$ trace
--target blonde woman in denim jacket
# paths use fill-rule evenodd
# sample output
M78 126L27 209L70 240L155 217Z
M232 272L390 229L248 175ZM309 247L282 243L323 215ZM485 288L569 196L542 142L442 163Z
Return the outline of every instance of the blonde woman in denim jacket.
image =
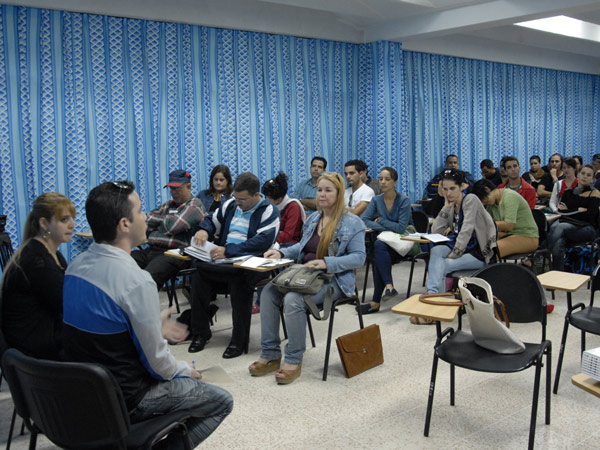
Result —
M264 257L282 257L294 259L299 263L303 263L308 267L324 270L335 275L313 299L316 304L322 304L328 287L333 287L333 299L353 295L355 288L355 280L354 269L363 266L365 259L365 226L360 218L348 212L344 205L344 192L345 184L342 176L336 173L325 173L318 179L317 192L318 213L311 215L304 224L302 237L300 242L290 247L267 251ZM275 378L278 384L288 384L294 381L300 374L306 338L306 308L302 294L294 292L282 293L270 282L263 290L261 296L261 340L262 352L260 358L248 367L252 376L260 376L275 372ZM279 332L280 320L280 311L282 304L288 335L288 342L285 347L285 359L282 364Z

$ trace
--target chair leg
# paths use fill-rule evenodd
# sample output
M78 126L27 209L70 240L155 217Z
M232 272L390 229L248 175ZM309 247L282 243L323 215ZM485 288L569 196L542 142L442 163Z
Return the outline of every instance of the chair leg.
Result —
M451 364L450 367L450 405L453 406L455 405L455 365Z
M542 360L540 359L536 364L535 376L533 397L532 402L532 409L530 423L530 427L528 447L529 450L533 450L534 446L536 423L537 413L540 383L540 379Z
M323 381L327 381L328 366L330 354L330 350L332 337L333 328L334 316L336 309L334 305L331 310L329 321L328 334L327 338L326 351L324 366L323 375Z
M437 375L438 358L434 350L434 356L433 360L431 377L429 391L424 431L424 436L427 437L429 436L429 432L432 410L435 389L436 373Z
M546 357L546 400L545 423L546 425L550 425L551 409L551 397L550 393L551 381L551 361L552 357L551 352L551 345L547 348Z
M17 413L16 412L16 408L14 408L11 420L10 428L9 429L7 441L6 450L10 450L10 449L15 422Z
M559 352L558 362L557 364L553 393L557 394L561 371L563 361L564 351L566 343L569 323L568 318L568 314L565 318L563 332Z
M428 260L425 261L426 265L424 271L422 285L424 288L426 284L426 280L428 272Z
M358 316L360 329L363 329L364 327L363 317L362 313L360 309L360 305L358 299L358 297L356 297L356 301L355 303L357 307L357 314Z
M365 301L366 291L369 273L370 265L370 259L367 257L366 267L364 281L363 285L362 298L362 303L366 302Z
M307 324L311 341L312 347L315 348L316 346L314 335L312 327L312 323L311 321L310 314L311 313L307 314Z
M586 348L586 335L585 331L582 330L581 333L581 358L584 352Z
M407 298L410 297L411 290L412 284L413 275L414 271L415 260L413 259L411 262L411 266L408 283L406 296Z
M34 450L36 449L37 441L37 432L33 431L31 433L29 446L29 450Z
M280 316L282 328L284 335L284 339L288 339L287 329L285 321L285 318L283 313L283 309L280 309Z

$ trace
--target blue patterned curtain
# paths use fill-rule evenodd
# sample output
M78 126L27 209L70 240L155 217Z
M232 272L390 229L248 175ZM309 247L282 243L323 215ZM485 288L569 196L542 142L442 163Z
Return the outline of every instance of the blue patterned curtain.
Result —
M481 178L479 164L482 159L489 158L497 165L503 155L513 155L519 158L522 170L529 170L529 155L538 154L545 162L554 151L566 155L582 155L585 162L591 162L591 155L599 151L600 123L600 77L590 75L412 52L404 52L406 100L406 119L408 123L409 169L416 186L415 196L421 195L426 184L433 175L442 169L446 154L458 154L461 169L470 171L476 179Z
M402 52L399 43L351 44L166 23L18 7L4 6L0 8L0 210L8 216L7 230L18 246L23 223L34 199L43 192L56 190L70 196L78 210L77 229L87 229L83 207L88 190L107 179L133 179L146 210L166 200L169 194L164 188L170 170L183 167L192 173L194 190L206 189L209 171L215 164L227 164L234 175L251 170L264 182L281 169L288 174L291 188L307 176L311 157L322 154L329 161L328 170L342 171L345 160L358 157L367 161L376 177L376 168L389 164L400 167L403 135ZM87 244L76 238L67 252L72 257Z

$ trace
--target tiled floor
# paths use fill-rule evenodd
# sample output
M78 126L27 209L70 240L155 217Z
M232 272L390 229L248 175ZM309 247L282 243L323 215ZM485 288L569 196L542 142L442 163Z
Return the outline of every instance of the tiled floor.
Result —
M366 324L377 323L381 328L385 361L383 365L351 379L345 379L334 343L328 381L321 381L326 333L326 324L315 323L317 347L311 349L309 340L301 378L290 386L277 386L272 376L251 378L246 368L258 356L260 337L259 316L253 316L250 353L232 360L223 360L221 355L230 337L230 310L227 299L219 297L220 308L212 339L204 351L193 356L198 367L222 366L233 379L224 386L235 398L234 411L203 445L213 449L285 448L290 449L419 449L424 448L477 449L524 449L527 444L534 370L501 376L456 369L456 407L449 406L449 368L444 362L439 366L430 437L422 436L435 335L435 327L409 325L408 318L390 313L393 302L384 304L380 313L364 317ZM563 448L600 449L597 422L600 400L573 386L569 376L579 372L579 334L571 327L559 393L552 396L552 424L544 425L544 398L541 390L535 448ZM552 369L554 376L566 304L565 294L557 293L555 310L548 318L548 336L554 343ZM356 315L350 306L342 306L336 316L334 335L338 336L359 328ZM4 382L0 394L0 444L5 443L12 405ZM514 324L512 328L523 340L539 341L539 326ZM394 267L394 279L399 290L405 290L409 266L401 264ZM185 344L171 348L176 357L189 361L193 359ZM27 449L28 434L15 438L12 449ZM590 291L583 289L574 295L574 301L588 301ZM588 348L600 347L600 337L588 336ZM38 449L53 448L46 439L41 437ZM425 291L417 281L417 292ZM362 287L362 272L358 281ZM422 275L422 266L416 273Z

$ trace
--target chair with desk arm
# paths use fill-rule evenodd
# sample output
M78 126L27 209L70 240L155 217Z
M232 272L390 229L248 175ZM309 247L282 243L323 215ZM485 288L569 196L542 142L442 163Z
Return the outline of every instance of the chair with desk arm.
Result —
M533 273L520 265L504 263L500 263L485 267L476 272L474 276L484 279L491 285L493 292L504 304L511 323L528 323L539 322L541 326L541 338L539 343L525 343L526 348L524 352L510 355L496 353L479 346L475 343L472 335L459 329L447 328L439 334L435 344L431 378L424 431L426 437L429 433L438 363L440 359L450 364L450 404L454 407L455 393L455 366L481 372L504 373L519 372L535 365L535 372L529 436L529 449L533 448L535 433L541 371L543 364L543 357L546 356L546 390L545 423L550 425L551 349L551 342L546 339L546 299L541 285Z
M563 330L554 384L553 393L557 394L566 343L569 324L581 330L581 340L580 353L582 354L586 346L586 333L600 335L600 308L594 305L594 299L596 292L600 290L600 265L597 265L592 273L590 301L587 306L582 302L572 305L571 297L567 296L567 311L565 317Z
M548 235L548 223L545 215L542 210L533 209L532 214L538 228L539 242L538 248L532 252L528 253L513 254L500 258L504 262L512 261L516 262L525 259L531 260L533 265L537 257L541 257L543 262L542 269L544 271L550 270L551 264L551 253L548 247L547 237Z

